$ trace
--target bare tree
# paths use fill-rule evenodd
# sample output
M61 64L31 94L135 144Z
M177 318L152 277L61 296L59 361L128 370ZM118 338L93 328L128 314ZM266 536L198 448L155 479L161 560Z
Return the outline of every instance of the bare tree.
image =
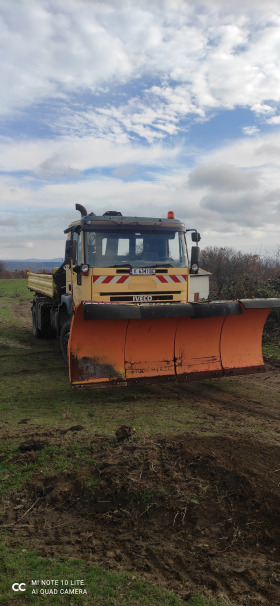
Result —
M5 265L3 261L0 261L0 277L3 276L4 276L6 270Z
M230 248L209 247L203 250L201 254L201 266L212 274L210 283L210 287L212 298L221 298L226 299L237 298L275 296L275 286L279 272L279 265L275 259L261 259L257 254L245 254Z

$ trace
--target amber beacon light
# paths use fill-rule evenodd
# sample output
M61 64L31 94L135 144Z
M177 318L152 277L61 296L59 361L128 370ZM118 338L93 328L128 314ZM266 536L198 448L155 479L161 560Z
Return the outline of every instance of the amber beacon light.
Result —
M174 211L168 211L168 215L167 215L169 219L173 219L175 218L174 213Z

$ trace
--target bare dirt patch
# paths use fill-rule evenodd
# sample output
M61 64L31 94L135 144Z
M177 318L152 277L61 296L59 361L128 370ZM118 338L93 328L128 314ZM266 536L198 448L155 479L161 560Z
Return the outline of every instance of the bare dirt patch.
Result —
M81 556L86 560L120 571L135 571L147 580L165 585L187 599L199 592L248 606L258 605L277 606L280 600L279 530L280 498L280 446L263 444L248 438L182 434L178 436L145 438L137 439L134 435L123 442L96 435L86 452L92 452L93 462L82 465L80 470L43 477L37 471L21 492L12 497L7 505L4 523L7 529L15 530L43 555L69 558ZM36 458L36 452L21 453L22 462ZM12 543L16 544L18 540L13 533Z

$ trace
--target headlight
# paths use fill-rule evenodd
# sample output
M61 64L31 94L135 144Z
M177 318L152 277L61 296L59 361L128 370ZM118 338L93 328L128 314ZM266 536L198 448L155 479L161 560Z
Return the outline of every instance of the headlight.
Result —
M83 264L82 266L81 264L81 273L85 275L87 275L89 271L89 266L87 264Z
M191 272L194 273L198 273L198 271L199 267L197 263L194 263L191 267Z

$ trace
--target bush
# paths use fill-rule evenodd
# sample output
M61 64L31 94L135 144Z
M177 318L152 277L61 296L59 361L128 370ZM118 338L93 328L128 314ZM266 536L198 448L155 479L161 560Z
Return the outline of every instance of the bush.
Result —
M4 262L0 260L0 279L12 279L17 278L22 279L26 277L26 272L23 270L19 270L11 271L7 270Z
M249 254L245 254L230 248L225 248L209 247L202 251L201 256L201 266L212 274L210 278L210 300L231 300L247 298L280 298L280 267L279 258L262 260L258 255ZM279 343L280 331L280 310L273 310L270 314L265 325L264 336L265 340L275 343Z
M212 300L217 299L235 299L242 298L275 297L279 296L280 290L280 265L278 260L268 259L263 260L257 255L249 254L245 254L230 248L225 248L209 247L201 252L201 266L212 274L210 278L210 297Z

